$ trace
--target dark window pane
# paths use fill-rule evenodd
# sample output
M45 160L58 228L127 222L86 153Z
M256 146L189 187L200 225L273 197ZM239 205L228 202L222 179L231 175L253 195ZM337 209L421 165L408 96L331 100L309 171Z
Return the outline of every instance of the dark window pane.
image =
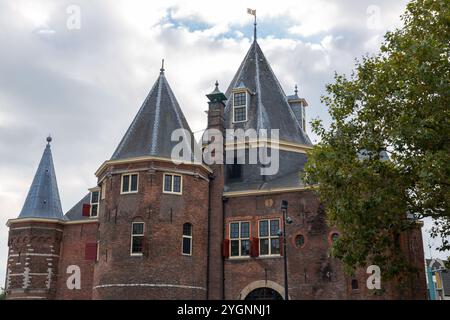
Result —
M172 175L165 175L164 190L164 191L171 192L172 190Z
M339 234L337 233L333 233L331 237L333 243L339 238Z
M242 93L234 93L234 106L245 106L246 104L246 93L244 92L240 92Z
M353 290L357 290L359 286L358 284L358 280L354 279L352 279L351 284Z
M133 236L132 239L133 239L132 248L132 253L142 253L143 245L143 236Z
M192 234L192 225L189 223L185 223L183 226L183 235L187 236L191 236Z
M235 107L234 110L234 121L236 122L241 121L245 121L246 119L246 107Z
M144 224L142 223L133 223L133 229L132 231L133 235L142 235L144 232Z
M239 236L239 223L231 223L230 226L230 238L238 238Z
M128 192L129 190L129 175L124 175L123 178L122 192Z
M91 203L98 203L99 201L99 192L97 191L93 192L91 194Z
M91 207L91 216L96 217L98 213L98 206L97 204L93 204Z
M269 240L267 239L260 239L260 255L265 255L269 254Z
M137 174L133 174L132 176L131 174L131 186L130 191L137 191L138 189L138 176Z
M268 221L266 220L264 221L260 221L259 224L259 235L260 237L264 237L268 236Z
M231 248L231 254L229 255L234 256L239 256L239 241L237 240L232 240L231 242L230 240Z
M271 239L271 254L280 254L280 242L278 238L274 238L276 239Z
M183 237L183 254L187 254L190 255L191 253L191 238L189 238Z
M270 235L273 236L277 236L277 234L280 229L279 224L279 220L271 220L270 223Z
M248 240L242 240L241 243L241 256L248 256L250 251L250 241Z
M248 222L245 222L241 223L241 238L249 238L249 224Z
M181 176L173 176L173 192L179 192L177 193L181 192Z

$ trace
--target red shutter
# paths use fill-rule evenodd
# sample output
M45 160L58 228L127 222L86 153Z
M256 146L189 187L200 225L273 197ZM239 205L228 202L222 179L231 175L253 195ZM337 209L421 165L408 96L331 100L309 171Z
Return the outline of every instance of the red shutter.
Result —
M229 256L229 239L224 239L223 243L222 252L223 257L228 258Z
M82 215L83 216L90 216L90 209L91 205L89 204L83 204Z
M251 257L258 257L259 255L259 238L252 238L251 241Z
M94 261L96 260L97 256L97 243L86 243L85 246L85 260Z
M284 254L284 237L282 236L280 236L280 255L283 256Z

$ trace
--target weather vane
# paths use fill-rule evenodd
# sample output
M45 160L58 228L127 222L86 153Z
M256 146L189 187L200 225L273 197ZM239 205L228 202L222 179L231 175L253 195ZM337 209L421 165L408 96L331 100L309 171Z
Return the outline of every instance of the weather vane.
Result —
M257 36L256 29L257 24L256 19L256 9L253 9L247 8L247 13L254 16L254 39L256 42L256 34Z

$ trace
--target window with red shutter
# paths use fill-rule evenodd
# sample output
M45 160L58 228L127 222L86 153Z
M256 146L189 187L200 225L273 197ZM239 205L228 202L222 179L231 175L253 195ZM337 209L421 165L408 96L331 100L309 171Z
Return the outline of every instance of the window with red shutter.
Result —
M96 261L97 255L97 243L86 243L85 248L85 260L94 261Z
M90 204L83 204L82 215L83 216L88 216L89 218L90 214Z
M229 239L224 239L223 244L222 253L225 258L228 258L229 256Z

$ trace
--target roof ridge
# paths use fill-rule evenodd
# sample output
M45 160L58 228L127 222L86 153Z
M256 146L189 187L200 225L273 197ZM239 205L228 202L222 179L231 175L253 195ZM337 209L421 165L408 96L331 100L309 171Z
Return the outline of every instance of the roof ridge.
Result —
M160 118L161 94L162 94L162 86L164 79L164 74L162 71L159 77L157 97L155 113L154 124L152 134L152 141L150 153L151 155L155 155L156 153L156 149L158 141L157 140L158 138Z
M255 78L257 95L258 103L258 118L257 127L258 133L260 129L265 128L264 123L265 118L267 118L267 113L261 100L261 91L260 76L259 61L259 57L256 46L255 48L255 63L256 73ZM256 45L257 45L256 41L255 40Z

